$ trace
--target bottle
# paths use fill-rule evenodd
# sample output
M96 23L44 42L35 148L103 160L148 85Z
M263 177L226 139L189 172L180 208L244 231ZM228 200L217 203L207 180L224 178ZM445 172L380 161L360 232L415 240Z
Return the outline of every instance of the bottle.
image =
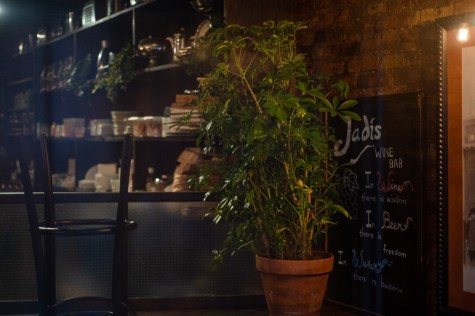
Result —
M145 187L147 192L154 192L155 190L155 181L154 172L155 172L153 167L148 167L147 172L146 183Z
M72 12L68 12L67 16L66 14L65 25L65 33L69 33L74 31L74 12L70 11Z
M169 184L168 177L167 175L161 175L161 177L156 179L156 191L159 192L165 191L166 186Z
M100 70L106 68L113 62L114 54L110 49L109 46L109 42L106 40L102 40L101 43L101 49L98 55L97 60L97 69Z
M107 16L108 16L115 12L115 9L113 5L113 0L107 0L107 14L106 12Z
M40 92L45 92L46 90L46 79L47 71L46 67L43 67L40 76Z

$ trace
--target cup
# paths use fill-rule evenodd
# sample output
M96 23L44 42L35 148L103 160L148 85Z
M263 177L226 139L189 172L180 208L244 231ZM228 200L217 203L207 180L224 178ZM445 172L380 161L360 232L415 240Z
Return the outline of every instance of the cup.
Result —
M111 185L111 191L114 192L119 192L120 186L120 179L110 179Z
M145 121L143 117L139 117L135 116L133 117L129 117L127 121L129 122L132 127L133 135L136 137L142 137L146 136L146 128Z
M158 116L147 116L143 118L145 123L146 129L146 136L151 137L161 137L162 129L162 117Z
M94 180L95 188L96 192L106 192L110 190L111 190L111 180L110 178L99 173L98 172L95 176Z

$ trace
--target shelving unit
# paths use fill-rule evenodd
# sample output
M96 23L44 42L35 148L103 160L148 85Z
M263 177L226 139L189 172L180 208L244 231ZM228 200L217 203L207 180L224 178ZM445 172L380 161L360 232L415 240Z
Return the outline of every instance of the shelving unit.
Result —
M88 55L92 57L92 79L95 75L96 58L100 50L101 40L109 40L111 51L116 52L128 44L135 48L140 39L152 36L164 41L175 33L182 31L189 45L200 23L207 18L194 10L187 0L162 1L158 0L149 0L104 17L100 17L95 23L76 29L71 32L48 40L13 57L9 61L4 87L6 108L5 114L7 123L6 130L10 138L15 134L30 134L33 142L40 129L47 129L54 123L62 123L63 118L74 117L85 117L86 126L91 119L110 118L110 111L125 110L136 110L143 116L161 116L174 100L176 95L182 93L186 89L195 89L197 84L195 78L189 77L179 65L171 63L143 69L128 86L127 92L123 94L115 104L107 100L104 90L87 97L81 97L65 89L61 83L45 86L46 73L52 68L52 73L60 73L61 67L71 66L70 62L78 63ZM59 168L58 172L63 172L69 158L76 160L76 183L93 164L116 161L120 154L120 136L116 137L95 137L55 139L53 157ZM171 175L179 153L186 147L195 146L194 137L174 138L149 138L137 139L135 152L137 184L141 189L147 167L152 166L160 173ZM105 0L96 0L96 6L105 4Z

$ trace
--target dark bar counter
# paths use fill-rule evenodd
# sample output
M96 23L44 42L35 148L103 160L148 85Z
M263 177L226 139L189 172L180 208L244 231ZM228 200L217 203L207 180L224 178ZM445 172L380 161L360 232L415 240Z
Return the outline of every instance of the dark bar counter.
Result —
M205 214L215 202L203 202L204 193L192 192L170 193L166 192L150 193L133 192L129 196L129 218L138 222L138 228L129 234L129 297L137 309L165 309L170 302L181 302L192 307L199 307L203 304L236 305L246 306L263 303L261 287L252 254L245 252L230 258L213 270L212 250L220 247L226 233L225 224L215 224ZM28 312L36 299L36 284L25 208L22 192L0 193L0 314L15 312ZM111 272L109 262L112 252L110 235L90 238L75 237L57 242L58 255L66 260L58 263L58 279L62 280L57 291L61 297L89 294L98 295L108 295ZM108 217L116 212L116 193L65 193L55 193L55 199L58 217L78 218L95 216ZM42 210L42 195L36 194L38 209Z

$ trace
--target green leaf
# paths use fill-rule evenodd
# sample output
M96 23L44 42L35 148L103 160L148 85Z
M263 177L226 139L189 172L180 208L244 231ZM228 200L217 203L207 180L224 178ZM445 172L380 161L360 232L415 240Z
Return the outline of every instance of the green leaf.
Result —
M308 86L307 84L302 81L298 81L297 83L297 87L300 92L304 95L307 94Z
M339 205L335 204L333 204L332 207L338 212L344 215L345 217L350 218L351 218L351 216L345 208Z
M286 121L287 119L287 114L285 110L280 107L275 107L275 109L272 114L274 116L279 120L282 121Z
M340 110L344 110L349 109L354 107L359 103L355 100L347 100L340 104L341 105L337 108Z
M335 96L334 95L332 102L333 109L336 109L334 110L338 109L340 101L339 103L339 97Z
M303 97L302 99L301 97L301 102L304 103L312 104L316 104L316 103L315 99L311 98L309 98Z
M323 97L319 97L317 95L317 98L319 98L322 103L322 105L323 105L327 108L333 111L334 110L333 106L328 99L327 99Z
M361 121L361 116L356 113L352 111L341 111L341 114L344 116L346 116L352 119L353 120L357 121Z
M309 89L307 92L308 94L321 100L325 99L325 97L322 91L318 89Z

